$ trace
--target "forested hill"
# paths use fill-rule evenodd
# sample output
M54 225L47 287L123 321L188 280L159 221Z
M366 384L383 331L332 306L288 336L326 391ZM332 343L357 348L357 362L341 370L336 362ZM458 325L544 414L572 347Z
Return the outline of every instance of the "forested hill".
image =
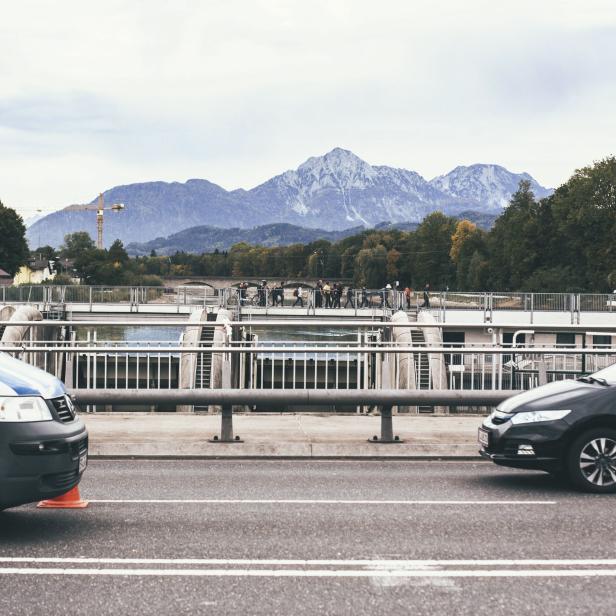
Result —
M166 238L160 238L144 243L131 243L126 248L128 254L132 256L141 255L149 255L153 251L160 255L170 255L178 252L203 253L228 250L235 244L244 243L269 247L312 242L318 239L334 242L346 237L360 233L365 228L361 227L350 228L342 231L328 231L321 229L311 229L288 224L279 224L264 225L249 229L233 228L227 229L210 226L196 226L171 235Z

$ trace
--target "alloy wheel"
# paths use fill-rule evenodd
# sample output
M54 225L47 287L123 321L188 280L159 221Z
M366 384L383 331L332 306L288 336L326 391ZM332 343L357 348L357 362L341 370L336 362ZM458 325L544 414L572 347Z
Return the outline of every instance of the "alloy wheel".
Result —
M587 443L581 450L579 458L579 466L582 474L588 482L596 486L607 487L616 485L616 441L610 438L594 438Z

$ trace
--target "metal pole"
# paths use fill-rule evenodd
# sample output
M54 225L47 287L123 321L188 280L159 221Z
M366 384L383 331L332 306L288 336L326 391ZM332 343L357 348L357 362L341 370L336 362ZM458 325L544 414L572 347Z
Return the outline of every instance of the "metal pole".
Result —
M533 324L534 318L534 293L531 293L530 298L530 323Z
M220 437L216 436L209 440L210 443L239 443L243 442L238 435L234 437L233 430L233 416L232 407L229 403L222 406L221 415L221 430Z
M392 406L386 405L381 408L381 436L379 439L376 435L369 439L369 442L377 444L394 444L403 442L398 435L394 436L393 431Z
M544 385L548 383L547 374L547 367L544 360L538 362L538 385Z
M435 406L477 405L484 406L493 406L512 396L522 392L511 390L442 390L384 389L380 390L363 388L354 390L312 389L281 390L271 389L265 390L243 389L139 389L73 389L69 392L79 404L171 404L175 405L196 404L200 406L219 405L289 404L294 405L379 405L392 407L397 405L408 406L422 405Z

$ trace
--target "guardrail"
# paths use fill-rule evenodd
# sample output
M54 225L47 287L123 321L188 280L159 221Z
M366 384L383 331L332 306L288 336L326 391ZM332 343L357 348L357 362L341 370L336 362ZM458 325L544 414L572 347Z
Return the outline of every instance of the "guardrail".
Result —
M404 343L391 341L388 330L409 328L441 328L443 324L359 320L334 321L322 318L311 319L235 321L219 324L213 321L199 322L198 326L224 329L224 336L215 342L205 340L193 345L175 341L97 341L95 336L82 341L73 336L59 341L37 340L33 332L38 328L47 326L81 328L117 325L117 321L84 320L2 321L0 325L20 325L30 327L23 341L0 344L0 349L58 376L76 390L93 389L172 391L194 387L208 389L229 385L248 392L271 391L379 391L385 389L420 391L474 391L527 390L545 381L573 378L598 370L616 362L616 349L611 347L525 346L474 344L436 346L420 342ZM346 340L318 342L251 339L251 328L275 329L280 326L307 328L331 327L355 333ZM130 326L196 327L192 322L163 319L134 321ZM587 340L594 333L579 325L565 325L557 329L586 333ZM613 327L606 325L592 328L613 335ZM485 325L474 323L464 327L485 332ZM553 331L554 326L535 326L536 331ZM520 330L517 324L512 325L514 343ZM401 409L405 412L434 412L418 409ZM499 328L492 335L497 341Z
M359 289L344 287L341 294L325 294L316 289L303 286L301 296L295 296L293 288L276 289L270 288L262 289L252 286L246 290L233 287L218 289L205 285L189 285L177 287L54 285L23 285L0 287L0 304L19 303L32 303L46 305L69 304L126 304L134 306L152 304L167 304L254 308L263 308L267 311L278 308L306 309L307 314L321 308L392 310L403 309L415 311L428 308L437 313L442 321L446 322L448 310L481 311L486 322L492 319L494 312L521 311L529 314L531 324L534 313L551 312L569 313L573 322L579 322L580 312L616 312L616 294L502 292L496 291L465 292L445 291L430 292L429 307L425 305L422 290L415 291L408 297L399 289Z
M531 324L535 312L562 312L571 314L571 322L579 321L580 312L616 312L616 294L544 293L487 291L483 292L468 292L438 291L430 292L427 305L421 291L412 292L410 296L406 296L404 291L396 289L357 289L345 287L340 295L326 294L316 289L304 288L300 296L293 295L293 289L252 289L243 291L234 287L220 290L220 305L226 307L240 306L245 308L260 307L267 312L273 308L308 308L308 314L316 309L324 308L335 309L340 308L357 309L368 308L383 310L409 310L416 312L422 309L429 309L437 313L442 322L447 320L447 311L458 310L483 312L485 322L491 321L494 312L521 311L529 314Z
M69 304L83 304L91 306L98 304L123 304L135 307L141 305L180 305L217 306L219 302L217 290L207 286L184 286L174 287L152 286L105 286L57 285L21 285L0 287L0 304L36 304L44 307Z
M285 346L277 342L255 346L243 340L226 344L204 343L197 346L185 346L172 343L147 344L75 342L69 345L65 342L51 343L43 341L1 345L0 350L22 359L62 378L77 391L93 389L123 391L184 391L190 379L184 379L186 365L218 366L218 380L208 373L207 377L196 375L192 382L197 387L214 391L215 383L231 382L249 397L264 392L328 391L332 392L379 391L383 390L444 392L454 390L472 391L526 390L545 382L573 378L598 370L616 362L616 350L611 348L593 349L550 347L509 347L475 346L456 348L447 346L409 345L380 341L369 343L365 341ZM189 365L181 360L189 355L197 359Z
M278 404L289 401L293 404L309 405L346 404L351 405L368 404L381 407L381 436L368 439L374 443L389 444L403 442L394 433L393 426L392 407L406 405L460 405L467 406L471 405L494 406L518 392L507 391L491 392L449 391L445 392L427 392L404 390L385 390L329 391L325 390L313 391L253 391L230 389L213 390L150 391L88 390L74 390L70 392L75 401L81 405L100 404L137 404L218 405L222 407L220 435L211 441L223 443L237 443L242 441L233 432L233 405L245 405L257 402L268 404Z

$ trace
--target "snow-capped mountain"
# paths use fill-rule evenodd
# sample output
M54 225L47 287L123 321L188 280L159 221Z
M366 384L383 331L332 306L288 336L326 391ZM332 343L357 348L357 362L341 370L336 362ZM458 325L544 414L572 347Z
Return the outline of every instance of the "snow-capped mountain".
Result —
M304 227L338 231L357 225L371 227L386 221L393 223L418 223L428 214L437 210L453 215L465 210L492 212L500 210L508 201L522 179L530 180L538 197L547 196L551 191L542 187L528 174L514 174L496 165L474 165L470 167L458 167L448 174L428 181L414 171L383 166L373 166L346 149L337 148L322 156L309 158L295 170L287 171L250 190L241 189L230 191L205 180L189 180L184 183L149 182L116 187L104 192L106 203L123 202L126 207L122 213L105 215L105 244L109 245L116 239L128 242L142 242L169 235L194 226L205 225L227 228L239 227L247 229L266 224L287 223ZM85 229L95 238L95 214L89 211L76 211L70 207L49 215L33 224L27 231L33 248L38 241L56 246L61 244L65 234Z
M372 166L348 150L337 148L323 156L310 158L295 170L286 172L247 192L251 201L264 205L276 203L285 221L306 226L340 230L352 224L361 224L369 228L382 221L402 222L418 221L436 209L447 207L449 199L415 172L383 166Z
M525 180L530 182L532 190L537 198L543 198L554 192L550 189L544 188L531 176L527 173L513 173L501 166L493 164L476 164L469 166L458 166L446 175L439 176L431 180L430 184L437 189L455 199L470 201L483 206L488 211L499 211L507 205L511 196L518 188L520 181Z

